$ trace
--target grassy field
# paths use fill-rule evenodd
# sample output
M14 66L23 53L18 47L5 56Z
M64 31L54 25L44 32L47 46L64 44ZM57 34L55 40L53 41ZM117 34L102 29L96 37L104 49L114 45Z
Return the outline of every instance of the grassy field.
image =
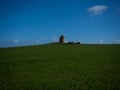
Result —
M23 47L5 48L1 48L0 51L0 90L120 90L120 45L64 45L54 44L52 45L47 45L35 46Z

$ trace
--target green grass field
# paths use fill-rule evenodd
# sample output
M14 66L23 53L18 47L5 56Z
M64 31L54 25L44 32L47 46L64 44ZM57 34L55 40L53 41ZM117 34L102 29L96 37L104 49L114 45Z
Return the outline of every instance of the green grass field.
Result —
M5 48L1 48L0 51L0 90L120 90L120 45L66 45L53 44L49 45L33 46L23 47Z

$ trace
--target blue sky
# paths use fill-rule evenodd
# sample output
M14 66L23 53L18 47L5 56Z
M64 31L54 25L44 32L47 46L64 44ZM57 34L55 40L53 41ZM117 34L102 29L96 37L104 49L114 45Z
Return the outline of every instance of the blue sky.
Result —
M61 34L65 35L65 40L66 42L71 41L79 41L84 44L120 44L120 0L0 0L0 47L4 47L25 45L42 44L51 42L58 41L58 39Z

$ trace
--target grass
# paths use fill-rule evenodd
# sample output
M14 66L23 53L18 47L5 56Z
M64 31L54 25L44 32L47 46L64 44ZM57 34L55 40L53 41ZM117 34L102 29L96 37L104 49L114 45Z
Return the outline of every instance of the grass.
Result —
M62 44L64 45L54 44L49 44L47 45L33 46L23 47L5 48L1 48L0 51L0 90L120 90L120 45L68 45Z

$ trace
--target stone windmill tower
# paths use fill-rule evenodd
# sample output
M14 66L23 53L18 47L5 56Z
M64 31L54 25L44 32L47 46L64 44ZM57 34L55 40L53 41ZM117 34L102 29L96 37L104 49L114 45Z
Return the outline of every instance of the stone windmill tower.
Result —
M64 35L61 35L59 39L59 43L64 43Z

